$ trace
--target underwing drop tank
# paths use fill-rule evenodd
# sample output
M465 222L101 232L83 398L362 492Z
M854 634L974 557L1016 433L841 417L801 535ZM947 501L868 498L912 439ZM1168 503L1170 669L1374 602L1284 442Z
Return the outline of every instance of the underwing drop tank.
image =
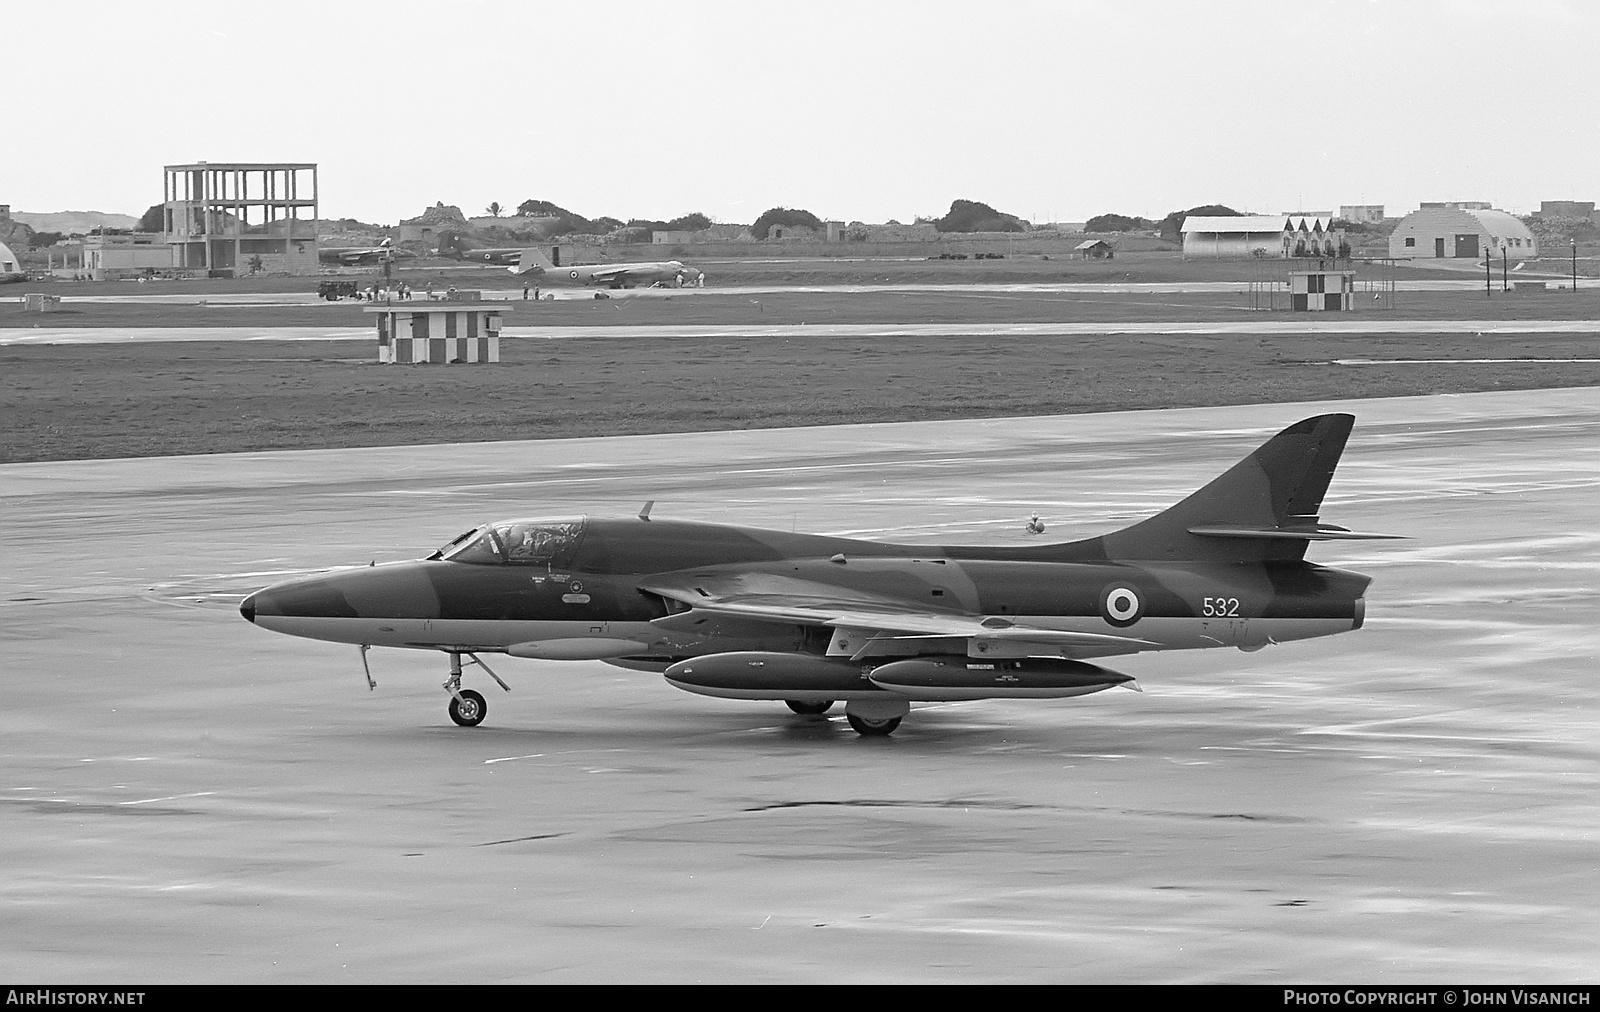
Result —
M898 698L922 701L948 701L999 698L1062 698L1084 695L1121 685L1137 688L1131 677L1092 664L1057 658L981 659L958 656L918 657L876 665L809 654L749 651L720 653L677 662L665 670L665 678L675 687L703 695L725 698L812 701Z
M675 687L698 694L722 698L764 700L792 700L806 702L885 697L888 693L868 678L868 666L847 660L826 658L810 654L754 651L738 651L696 657L673 664L664 673L666 680Z
M1054 658L982 659L959 656L925 656L890 662L873 669L869 679L880 687L915 700L948 701L999 698L1063 698L1093 693L1124 684L1136 689L1131 677L1085 662Z

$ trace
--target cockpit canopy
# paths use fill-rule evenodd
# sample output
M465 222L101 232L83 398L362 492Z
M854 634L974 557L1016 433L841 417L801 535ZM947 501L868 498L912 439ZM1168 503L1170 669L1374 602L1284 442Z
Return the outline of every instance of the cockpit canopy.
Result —
M453 562L482 565L542 565L565 567L570 565L584 534L587 517L572 518L500 521L470 530L441 548L433 557Z

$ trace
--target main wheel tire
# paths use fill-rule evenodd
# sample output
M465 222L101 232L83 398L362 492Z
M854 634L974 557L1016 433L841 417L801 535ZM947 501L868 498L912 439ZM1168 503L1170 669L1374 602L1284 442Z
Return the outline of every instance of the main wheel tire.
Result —
M801 715L820 715L826 713L835 702L830 700L812 702L810 701L786 700L786 705L795 713Z
M889 736L901 723L902 717L895 717L879 719L868 719L852 713L847 713L847 719L852 728L861 736Z
M452 696L448 707L450 717L456 724L467 727L479 725L484 720L487 710L486 701L481 694L473 690L466 689L460 691L459 698Z

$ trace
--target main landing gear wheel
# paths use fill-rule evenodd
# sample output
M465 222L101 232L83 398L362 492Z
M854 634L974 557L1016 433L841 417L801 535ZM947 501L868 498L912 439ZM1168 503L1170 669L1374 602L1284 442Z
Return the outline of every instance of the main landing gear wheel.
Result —
M888 736L900 725L902 717L892 717L877 719L864 717L854 713L847 712L846 716L851 727L859 734L863 736Z
M810 702L812 701L786 700L786 704L795 714L804 715L820 715L826 713L833 705L835 701L829 700Z
M486 701L480 693L470 689L461 689L458 696L452 696L448 708L451 719L458 725L467 727L476 726L484 720L487 710Z

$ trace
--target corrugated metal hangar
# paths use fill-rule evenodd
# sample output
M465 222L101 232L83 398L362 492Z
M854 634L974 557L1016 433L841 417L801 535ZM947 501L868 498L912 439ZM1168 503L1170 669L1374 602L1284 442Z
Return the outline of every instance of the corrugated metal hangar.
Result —
M1503 211L1459 206L1425 206L1403 218L1389 238L1389 254L1395 258L1479 258L1487 252L1504 250L1519 256L1537 256L1537 240L1529 228L1513 215Z

